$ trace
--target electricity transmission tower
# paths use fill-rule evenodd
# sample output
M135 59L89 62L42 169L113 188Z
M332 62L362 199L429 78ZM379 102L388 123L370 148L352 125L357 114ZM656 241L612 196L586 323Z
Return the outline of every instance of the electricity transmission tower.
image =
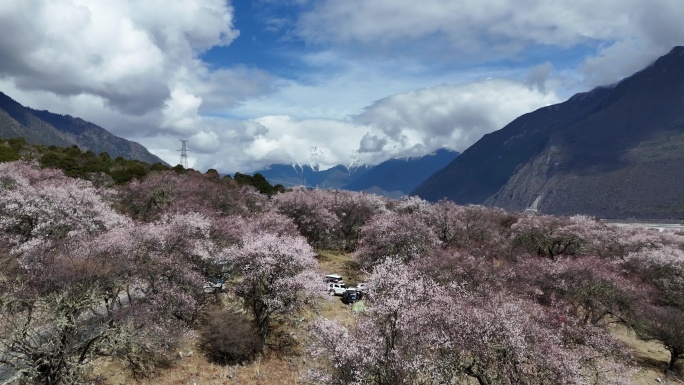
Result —
M187 140L179 140L182 142L182 146L180 150L177 151L180 151L180 164L183 168L187 169L188 167L188 150L186 144Z

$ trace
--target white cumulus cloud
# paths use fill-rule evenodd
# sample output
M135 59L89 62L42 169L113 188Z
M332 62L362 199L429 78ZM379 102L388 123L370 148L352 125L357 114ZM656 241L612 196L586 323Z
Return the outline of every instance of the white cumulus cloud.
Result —
M447 148L462 151L486 134L502 127L520 115L538 108L559 102L558 97L553 94L545 93L522 82L496 79L456 85L442 85L398 94L379 100L368 106L359 114L343 119L307 119L297 120L287 116L267 116L256 120L269 131L258 136L245 150L250 158L262 160L262 164L298 162L303 163L316 162L324 168L340 164L346 165L350 163L352 154L362 163L376 164L390 157L420 156L441 148Z
M518 116L544 106L560 102L555 94L543 92L524 83L509 80L493 79L458 85L443 85L392 96L378 101L368 107L360 114L353 118L354 122L371 128L370 133L361 141L360 154L372 163L382 159L383 154L390 153L397 157L418 156L444 147L462 151L478 140L485 134L501 128Z
M520 1L498 0L470 0L460 1L426 0L417 2L409 0L321 0L313 4L299 20L296 32L300 37L313 44L346 46L349 50L366 54L423 55L437 60L445 58L449 62L474 63L504 58L509 59L521 56L529 49L555 47L562 49L580 45L589 47L600 46L597 54L587 60L588 85L594 85L613 82L634 72L684 40L684 24L680 20L684 10L684 2L677 0L614 0L594 1L538 0Z

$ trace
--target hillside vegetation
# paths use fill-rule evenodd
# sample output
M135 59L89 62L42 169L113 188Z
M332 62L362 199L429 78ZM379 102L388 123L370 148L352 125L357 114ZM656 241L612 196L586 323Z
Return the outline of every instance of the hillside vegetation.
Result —
M69 176L45 163L38 148L33 161L0 162L0 362L25 382L40 384L98 383L103 384L163 383L320 384L642 384L645 371L653 372L665 382L678 383L684 348L684 234L611 227L587 216L561 217L527 215L478 206L463 206L447 201L431 203L415 198L392 200L365 193L336 190L289 189L270 196L212 172L153 170L122 183L99 183ZM364 279L369 286L362 311L355 311L327 293L321 277L328 273L341 273L352 285ZM645 358L635 341L662 347L657 360ZM52 149L79 160L77 149ZM12 150L18 141L3 144Z
M64 147L28 144L23 138L14 138L0 141L0 162L19 160L35 161L43 168L54 168L62 170L66 176L90 180L97 187L111 187L115 185L122 185L134 179L141 179L151 172L172 170L181 175L188 172L197 173L194 169L185 169L182 165L177 165L173 168L161 163L150 164L137 160L126 159L119 157L113 159L105 152L95 155L91 150L83 151L77 146ZM232 182L230 175L220 176L216 170L210 169L205 173L209 177L215 179L221 179L226 183L255 187L261 193L271 195L283 190L282 185L271 186L261 174L249 175L236 173Z

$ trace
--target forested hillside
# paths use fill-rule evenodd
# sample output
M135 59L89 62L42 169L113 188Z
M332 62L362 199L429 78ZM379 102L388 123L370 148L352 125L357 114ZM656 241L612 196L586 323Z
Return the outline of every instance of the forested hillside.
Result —
M96 156L92 151L82 151L76 146L64 147L28 144L23 138L14 138L6 140L0 140L0 162L19 160L35 161L43 168L56 168L62 170L66 176L80 178L89 180L98 187L124 184L134 179L141 179L151 172L171 170L181 174L188 172L197 173L192 169L186 169L179 165L172 168L161 163L150 164L136 160L130 160L119 157L112 159L106 151ZM282 185L271 186L261 174L247 175L236 173L234 177L234 182L239 185L253 186L260 192L268 195L272 195L283 190ZM216 170L210 169L205 172L209 177L231 181L230 175L221 176Z
M448 201L431 203L418 199L393 200L355 191L294 189L269 196L211 172L152 170L143 176L118 184L96 184L34 161L0 162L0 364L0 376L18 376L32 384L103 383L237 383L246 370L255 381L239 383L376 384L639 384L645 373L655 372L662 382L678 383L684 350L684 234L612 227L586 216L562 217L526 215L478 206L461 206ZM367 294L355 311L329 295L322 279L334 260L339 260L347 278L367 281ZM616 325L662 348L666 358L646 357L614 335ZM180 370L187 345L198 351L204 366ZM270 376L267 371L279 364L281 376ZM169 381L165 374L176 371L176 381Z

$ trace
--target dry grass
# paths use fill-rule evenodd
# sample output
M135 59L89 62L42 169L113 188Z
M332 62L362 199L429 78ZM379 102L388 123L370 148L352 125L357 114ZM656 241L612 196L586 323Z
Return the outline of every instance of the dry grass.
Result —
M197 350L195 343L196 338L190 333L176 354L176 358L171 367L162 371L155 377L138 381L128 376L119 362L109 359L98 362L99 368L96 372L106 378L103 384L112 385L136 385L159 384L178 385L195 384L199 385L226 384L259 385L282 385L298 383L300 368L304 363L297 357L284 358L280 357L268 357L268 354L255 362L245 365L222 366L211 363Z
M610 334L628 346L634 355L638 364L637 371L632 380L632 384L637 385L665 385L684 384L684 381L670 376L666 376L664 371L668 364L670 356L669 352L659 341L646 341L639 339L634 331L627 326L621 323L612 323L608 326Z
M317 257L320 269L326 274L336 273L341 275L346 283L351 286L363 281L364 277L357 263L350 254L338 253L337 252L323 251Z

